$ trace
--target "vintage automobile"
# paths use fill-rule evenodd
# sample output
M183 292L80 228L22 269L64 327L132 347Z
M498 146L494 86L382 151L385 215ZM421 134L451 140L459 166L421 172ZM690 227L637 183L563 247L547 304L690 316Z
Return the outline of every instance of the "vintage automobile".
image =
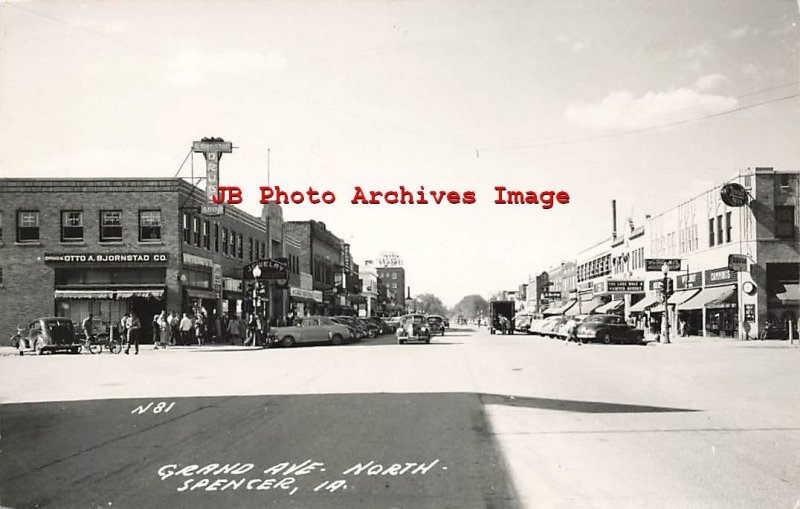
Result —
M632 343L643 343L644 332L640 329L636 329L627 324L621 316L609 314L599 314L586 317L577 329L577 335L580 339L592 342L597 341L605 344L609 344L613 342Z
M379 327L381 335L391 333L395 331L396 327L393 327L381 318L373 316L374 317L367 317L366 319L374 324Z
M82 346L82 339L76 336L74 325L70 319L62 317L42 317L33 321L21 335L18 345L19 354L23 356L25 352L34 352L41 355L47 352L67 352L75 354L80 353Z
M544 336L548 336L551 332L554 326L558 323L563 319L563 315L556 315L552 316L549 316L537 321L533 322L530 328L531 333L540 335Z
M381 335L381 327L372 321L367 319L366 317L360 317L355 320L363 327L368 338L374 338Z
M334 345L339 345L351 339L351 333L347 326L340 324L325 316L310 316L299 319L295 326L287 327L275 327L270 331L269 338L271 344L289 347L302 343L314 343L327 342Z
M445 334L445 330L444 319L439 315L431 315L427 317L427 321L432 335L441 334L443 337Z
M431 332L426 317L421 314L411 314L401 317L396 333L398 344L403 344L409 341L421 341L426 343L430 343L431 337Z
M573 319L579 326L589 315L581 315L569 316L565 319L559 322L555 328L553 332L555 336L561 339L566 339L568 334L568 326L569 319Z
M517 332L528 333L532 322L537 315L527 312L529 313L520 313L515 316L515 329Z

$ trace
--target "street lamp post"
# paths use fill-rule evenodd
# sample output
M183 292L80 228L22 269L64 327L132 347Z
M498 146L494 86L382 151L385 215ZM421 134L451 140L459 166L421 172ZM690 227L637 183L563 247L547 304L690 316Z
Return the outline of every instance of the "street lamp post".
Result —
M670 344L669 331L669 313L668 309L669 289L669 265L665 262L661 268L662 273L664 277L662 283L662 292L664 303L664 312L662 320L662 332L660 340L660 343L665 344Z
M258 317L258 310L261 304L260 291L260 287L261 283L260 278L262 272L259 266L257 265L251 270L254 278L254 311ZM269 284L267 284L268 296L266 314L266 330L264 331L268 336L270 329L270 318L271 296L269 293L271 288ZM254 337L254 346L257 346L257 342ZM261 332L257 330L257 334Z

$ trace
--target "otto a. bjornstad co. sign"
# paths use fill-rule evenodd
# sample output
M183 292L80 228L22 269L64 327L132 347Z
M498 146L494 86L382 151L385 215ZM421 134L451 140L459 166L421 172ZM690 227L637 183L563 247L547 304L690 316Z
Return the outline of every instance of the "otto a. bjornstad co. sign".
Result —
M91 253L87 254L59 253L44 253L44 263L63 264L94 264L117 263L146 264L158 263L163 264L168 262L169 257L169 253Z

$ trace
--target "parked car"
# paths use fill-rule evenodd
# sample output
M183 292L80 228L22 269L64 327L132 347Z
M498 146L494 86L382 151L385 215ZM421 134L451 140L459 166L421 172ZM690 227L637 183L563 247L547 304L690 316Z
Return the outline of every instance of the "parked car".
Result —
M566 326L570 319L572 319L576 321L579 326L589 315L584 314L582 315L568 316L561 320L554 329L554 335L561 339L566 339L568 334L567 328Z
M365 326L361 323L354 317L350 316L343 315L334 317L332 318L340 324L346 325L354 330L354 339L358 341L364 338L368 337L368 332Z
M395 329L388 325L385 321L378 317L373 316L369 317L363 318L375 326L377 326L379 330L378 335L386 334L394 331Z
M396 317L390 317L385 319L385 322L392 328L392 332L394 332L400 324L401 319L402 318L398 316Z
M320 316L310 316L300 319L297 325L288 327L272 327L269 340L272 344L290 347L302 343L311 343L328 342L334 345L339 345L352 339L350 329L328 317Z
M444 318L439 315L431 315L427 317L427 320L431 331L431 335L441 334L443 337L445 334Z
M331 317L331 320L335 322L348 328L351 335L351 341L360 341L364 336L362 330L341 317Z
M587 316L577 329L577 334L578 338L592 342L595 341L607 344L614 342L633 343L642 343L644 336L644 331L634 328L627 324L621 316L608 314L602 314Z
M535 328L531 327L531 332L536 334L545 336L549 335L553 328L563 317L563 315L555 315L553 316L549 316L544 318L536 324Z
M532 313L522 313L515 316L514 322L516 331L525 333L529 333L529 329L531 324L533 320L536 315Z
M409 341L422 341L426 343L430 343L431 337L431 332L426 317L421 314L411 314L401 317L399 326L396 331L397 339L399 344L403 344Z
M362 317L356 319L356 322L360 324L365 329L367 337L374 338L380 335L381 331L380 327L370 320Z
M68 318L58 317L41 317L30 323L27 329L22 332L18 342L18 349L20 356L27 352L34 352L41 355L47 352L69 352L75 354L79 353L82 347L82 339L76 335L74 324Z

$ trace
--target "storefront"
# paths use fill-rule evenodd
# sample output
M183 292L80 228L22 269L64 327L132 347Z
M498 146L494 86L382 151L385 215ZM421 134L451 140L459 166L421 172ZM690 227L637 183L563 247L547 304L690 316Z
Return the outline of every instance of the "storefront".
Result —
M688 303L698 295L702 290L703 275L700 271L686 274L682 274L677 277L675 291L668 301L673 311L672 327L679 335L686 336L695 335L699 335L703 328L703 314L701 308L695 308Z
M150 338L152 333L151 317L165 309L166 269L169 259L169 253L90 253L82 254L44 253L44 263L54 269L54 315L69 318L78 325L89 315L93 315L96 333L110 333L112 328L116 329L122 317L127 313L136 313L142 324L143 338Z
M290 309L289 313L295 317L302 317L312 315L316 305L320 305L323 301L323 295L321 291L308 290L294 287L290 287L289 291Z
M180 280L182 285L183 301L183 312L189 312L195 315L202 312L208 317L213 317L221 307L220 293L214 286L215 265L212 259L183 252L183 266L181 270Z
M738 329L738 322L737 273L725 267L705 271L703 274L704 288L695 295L679 304L679 310L683 312L683 317L693 317L686 312L694 312L695 321L697 312L701 314L701 330L705 336L735 337Z

